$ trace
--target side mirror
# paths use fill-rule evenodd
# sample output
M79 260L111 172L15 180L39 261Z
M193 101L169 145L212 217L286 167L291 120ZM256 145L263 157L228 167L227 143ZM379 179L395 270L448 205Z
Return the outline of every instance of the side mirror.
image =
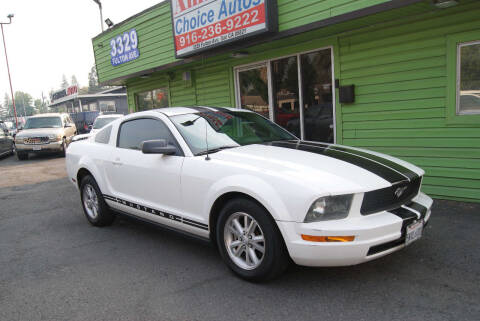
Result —
M147 154L157 154L172 155L176 154L177 150L175 146L167 144L166 140L162 139L158 139L160 140L154 140L144 141L141 146L142 153Z

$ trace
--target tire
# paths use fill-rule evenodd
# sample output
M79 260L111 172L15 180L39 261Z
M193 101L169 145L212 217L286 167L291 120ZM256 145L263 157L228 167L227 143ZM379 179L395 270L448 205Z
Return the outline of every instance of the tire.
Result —
M113 223L115 218L115 214L111 212L103 197L103 196L95 180L91 175L86 175L82 180L80 186L80 191L82 206L86 217L89 222L94 226L102 227L103 226L108 226Z
M232 200L226 204L220 213L216 228L216 234L217 246L224 261L231 270L240 277L246 280L255 282L266 281L273 279L281 275L286 269L289 263L289 258L284 241L278 228L275 222L271 216L262 206L251 200L244 198L238 198ZM253 226L248 233L244 227L251 226L253 221ZM240 234L240 230L244 231L247 234ZM237 229L232 230L233 226L237 226ZM257 263L252 255L256 257ZM240 223L239 227L236 223ZM263 243L261 240L263 235ZM247 259L247 251L249 254Z
M66 139L64 138L62 139L62 143L61 152L60 150L59 154L61 157L65 157L66 156L66 152L67 146Z
M20 152L18 151L16 152L17 156L17 159L20 160L28 160L28 153L24 152Z

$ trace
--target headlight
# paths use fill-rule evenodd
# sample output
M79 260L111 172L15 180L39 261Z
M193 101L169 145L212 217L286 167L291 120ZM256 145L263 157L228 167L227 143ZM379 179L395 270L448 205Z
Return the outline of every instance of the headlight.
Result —
M15 137L15 143L18 144L23 144L24 142L24 138L22 137Z
M350 210L351 205L353 197L353 194L348 194L344 195L328 196L317 199L311 206L304 220L305 223L321 221L333 220L342 219L347 217Z
M51 141L59 141L61 139L61 135L55 134L52 134L48 135L48 136Z

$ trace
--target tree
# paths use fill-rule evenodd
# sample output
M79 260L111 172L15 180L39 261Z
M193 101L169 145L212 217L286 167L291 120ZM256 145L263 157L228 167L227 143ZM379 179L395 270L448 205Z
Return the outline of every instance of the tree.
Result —
M101 88L98 83L98 77L96 69L95 65L94 67L93 65L89 73L88 77L89 85L88 83L89 89L89 93L94 93L98 91Z
M64 73L62 76L62 79L61 88L65 89L69 87L69 84L67 79Z
M71 86L79 86L78 80L77 79L75 75L72 75L71 80Z
M48 107L46 103L40 99L35 99L34 104L35 108L37 109L39 113L47 113L48 111Z

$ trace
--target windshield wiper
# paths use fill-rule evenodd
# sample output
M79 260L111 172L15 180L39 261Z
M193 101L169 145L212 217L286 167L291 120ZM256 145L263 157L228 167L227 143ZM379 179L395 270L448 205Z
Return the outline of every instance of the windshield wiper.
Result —
M220 147L203 151L203 152L196 153L195 156L200 156L209 154L218 152L222 150L238 147L240 146L223 146L221 147Z

